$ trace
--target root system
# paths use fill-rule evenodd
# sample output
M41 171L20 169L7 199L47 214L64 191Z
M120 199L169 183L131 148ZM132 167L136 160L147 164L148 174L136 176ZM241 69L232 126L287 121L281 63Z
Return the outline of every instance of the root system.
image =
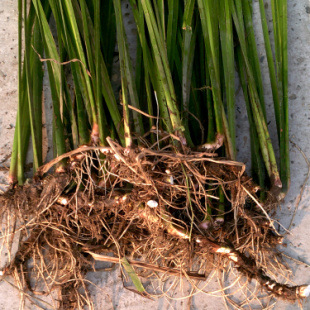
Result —
M85 277L87 271L92 270L94 260L104 260L116 263L126 257L136 273L143 277L149 277L158 273L200 281L206 279L211 269L222 269L231 263L239 273L249 279L255 279L269 295L291 301L302 299L308 294L308 286L290 286L278 283L277 275L285 273L276 246L282 243L283 239L277 232L272 221L268 215L276 204L272 196L263 204L259 202L257 195L259 189L245 174L245 168L243 164L218 158L215 153L198 152L187 149L180 153L171 145L159 150L150 146L127 149L108 139L109 147L85 146L66 154L40 169L37 175L23 187L14 187L0 197L2 220L15 225L7 226L1 237L8 245L19 232L20 244L17 252L3 271L4 275L13 274L23 290L33 294L49 294L57 288L60 292L59 309L81 308L85 305L92 306ZM51 167L64 159L68 160L67 171L45 175ZM230 203L223 203L223 197Z

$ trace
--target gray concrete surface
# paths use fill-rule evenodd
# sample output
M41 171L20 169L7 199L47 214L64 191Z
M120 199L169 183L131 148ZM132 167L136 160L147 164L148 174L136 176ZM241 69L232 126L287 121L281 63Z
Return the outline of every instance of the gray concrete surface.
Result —
M310 61L310 0L288 0L289 70L290 126L290 138L301 148L308 158L310 158ZM0 0L0 189L4 189L6 183L7 171L13 138L17 103L17 0ZM199 294L194 297L189 307L188 300L170 300L163 298L153 301L141 297L123 288L119 270L108 273L90 273L88 277L98 286L92 286L91 290L97 309L163 309L203 309L208 310L225 308L222 298L212 296L212 294ZM292 282L297 284L310 283L310 270L306 264L310 264L310 186L308 181L297 211L291 231L286 237L285 242L288 246L282 248L283 252L292 257L305 263L303 264L288 260L289 264L292 268ZM284 227L288 227L296 205L296 201L308 171L308 167L300 152L291 144L291 188L281 208L277 213L275 217ZM18 290L6 282L0 281L0 309L19 309L19 302L20 298ZM247 136L242 134L242 128L246 127L246 115L240 94L238 100L239 111L237 115L242 124L239 130L239 158L248 164L247 155L249 151L249 141ZM274 309L285 310L299 309L297 304L291 305L281 302L274 304ZM264 81L266 88L266 100L268 107L271 97L268 79L264 75ZM267 63L263 53L261 51L260 56L262 64L266 69ZM219 288L218 283L214 280L212 286L208 287L208 291ZM32 303L27 302L26 309L37 309ZM306 300L303 304L304 309L310 309L310 302ZM261 31L258 26L258 42L262 42ZM254 11L258 13L258 2L254 1ZM272 113L267 117L272 121ZM271 132L274 133L274 128L270 127ZM180 297L179 293L174 297Z

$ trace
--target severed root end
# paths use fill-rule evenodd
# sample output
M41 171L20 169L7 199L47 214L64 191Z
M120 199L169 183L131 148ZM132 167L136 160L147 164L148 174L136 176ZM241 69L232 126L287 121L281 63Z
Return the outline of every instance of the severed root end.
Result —
M310 285L304 285L299 287L299 292L298 292L300 297L304 298L309 297L310 291Z
M293 286L289 286L284 284L280 284L272 280L269 280L264 282L260 281L263 286L269 291L279 298L290 301L294 302L297 299L301 299L306 298L309 296L310 292L310 285Z

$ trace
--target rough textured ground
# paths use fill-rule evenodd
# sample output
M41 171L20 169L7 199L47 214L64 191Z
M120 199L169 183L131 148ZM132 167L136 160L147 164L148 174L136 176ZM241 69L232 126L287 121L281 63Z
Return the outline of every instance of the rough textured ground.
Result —
M291 138L302 150L310 159L310 105L309 101L310 93L310 33L310 0L289 0L289 30L289 85ZM4 189L6 182L6 167L8 167L14 131L15 118L17 106L17 0L0 0L0 138L0 189ZM101 289L95 287L92 291L98 309L145 309L149 308L160 309L224 309L223 299L205 295L198 295L193 298L191 308L188 307L188 300L168 301L163 298L157 301L150 301L134 294L124 289L121 283L119 270L109 273L89 274L89 278L93 280ZM310 186L307 182L303 197L299 205L291 232L286 238L287 248L283 248L283 252L298 260L310 264ZM288 227L292 215L294 211L296 199L299 194L307 174L308 168L300 152L291 143L291 174L292 184L281 210L277 213L276 218L282 223L284 227ZM0 284L0 309L9 309L14 310L19 308L19 292L3 281ZM293 279L297 284L310 283L310 269L304 264L293 263ZM240 159L248 163L246 157L249 152L249 140L247 136L239 135L239 143ZM243 120L241 127L246 125L246 115L241 96L238 95L239 102L237 115L238 119ZM288 310L298 309L298 305L288 305L280 302L275 305L275 309ZM260 58L263 65L267 66L265 54L261 53ZM266 93L266 102L270 101L271 93L269 89ZM310 301L304 303L304 309L310 309ZM254 10L258 12L258 4L256 0ZM215 281L214 288L218 290L218 285ZM267 86L269 81L265 78L264 81ZM28 304L29 309L35 308ZM259 41L262 36L257 36ZM269 114L269 120L273 120Z

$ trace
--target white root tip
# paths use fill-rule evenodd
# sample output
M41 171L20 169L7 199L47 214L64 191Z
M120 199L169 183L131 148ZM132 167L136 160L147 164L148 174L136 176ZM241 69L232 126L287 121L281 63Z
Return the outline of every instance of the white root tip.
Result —
M168 177L166 178L168 179L166 179L168 183L171 183L169 184L174 185L174 180L172 176Z
M231 253L228 255L230 260L235 261L233 262L238 263L238 258L236 254L235 253Z
M147 202L147 206L151 208L155 208L158 207L158 202L154 200L150 200Z
M121 159L119 155L115 154L114 155L115 159L118 161L122 160Z
M229 259L235 262L236 263L238 263L238 256L233 252L232 251L230 248L221 247L216 250L216 253L227 254Z
M102 147L100 150L101 153L105 155L110 154L108 153L112 153L110 148Z
M218 248L216 251L216 253L228 254L231 253L231 249L230 248L220 247L222 248Z
M299 295L302 297L309 297L310 293L310 285L303 285L305 286L301 286L299 289Z
M64 167L60 166L56 168L56 173L64 173L65 171Z
M68 203L68 199L61 197L60 197L58 202L62 205L66 206L69 202Z
M124 155L127 156L128 156L130 152L130 148L128 147L127 146L124 150Z

